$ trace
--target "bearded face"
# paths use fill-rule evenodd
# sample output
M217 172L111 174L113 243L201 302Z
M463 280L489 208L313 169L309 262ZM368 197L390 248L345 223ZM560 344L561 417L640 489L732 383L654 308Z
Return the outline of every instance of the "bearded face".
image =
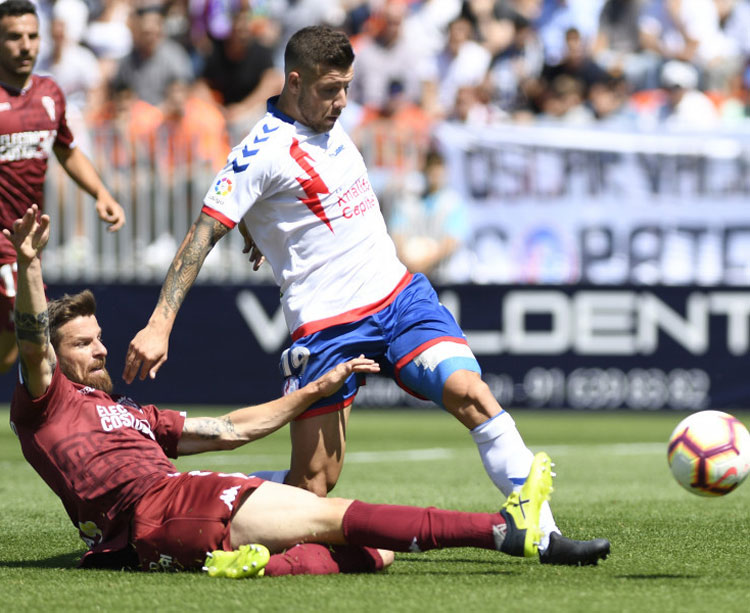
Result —
M110 376L103 363L92 372L79 376L78 372L68 370L63 362L60 362L61 371L65 374L67 378L74 382L111 394L113 389L113 384Z
M106 368L107 348L102 344L101 331L95 316L87 316L77 317L63 324L58 330L59 340L56 351L59 365L61 370L71 381L103 391L108 394L112 392L112 380Z

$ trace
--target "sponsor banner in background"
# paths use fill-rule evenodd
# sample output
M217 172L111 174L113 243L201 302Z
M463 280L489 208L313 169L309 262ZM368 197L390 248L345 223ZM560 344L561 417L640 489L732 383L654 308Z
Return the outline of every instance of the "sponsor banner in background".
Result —
M505 407L650 410L669 409L693 411L711 407L748 407L750 398L750 382L743 373L750 344L750 292L736 288L652 287L632 286L614 289L590 286L445 286L439 289L441 301L456 315L483 370L483 377ZM380 383L363 388L357 402L373 406L404 401L405 397Z
M452 285L437 288L442 302L454 313L482 367L484 378L505 407L656 410L661 409L696 410L711 407L749 407L750 383L747 370L750 341L750 289L727 287L648 287L542 286ZM155 380L125 385L121 379L127 343L146 322L160 291L157 285L93 285L98 302L98 316L109 352L108 365L117 389L143 403L155 402L164 408L179 404L245 405L269 400L281 394L282 380L278 365L282 351L290 345L275 286L195 285L182 308L170 340L169 358ZM427 404L412 398L386 378L369 377L354 406L398 406ZM84 286L49 285L48 294L51 298L82 290ZM10 400L14 378L10 373L0 379L3 399Z
M505 126L479 130L444 123L436 134L448 159L451 184L466 196L474 228L473 237L448 266L449 281L489 283L540 283L749 285L750 281L750 135L639 134L530 126Z

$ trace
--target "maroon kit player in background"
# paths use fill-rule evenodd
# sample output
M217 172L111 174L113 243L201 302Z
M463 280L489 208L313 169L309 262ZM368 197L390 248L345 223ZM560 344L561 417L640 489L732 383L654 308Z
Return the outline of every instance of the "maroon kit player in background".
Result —
M66 120L66 104L61 88L50 78L32 74L39 50L39 23L34 4L27 0L7 0L0 4L0 228L9 228L33 203L42 206L44 181L49 156L52 151L69 176L96 200L96 210L101 220L110 225L109 231L117 231L125 222L124 211L107 190L90 161L76 145ZM15 296L16 254L9 241L0 234L0 373L7 372L16 360L17 350L12 320L13 301Z

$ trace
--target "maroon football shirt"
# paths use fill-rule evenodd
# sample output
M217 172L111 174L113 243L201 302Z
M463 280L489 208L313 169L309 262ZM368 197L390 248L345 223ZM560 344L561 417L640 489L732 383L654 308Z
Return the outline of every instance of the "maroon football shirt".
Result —
M131 510L134 503L155 483L169 474L178 472L168 457L175 457L185 418L182 413L166 410L161 411L152 405L139 405L127 397L109 394L72 382L57 367L49 388L43 396L33 400L20 380L16 386L10 410L11 426L19 438L24 456L44 480L61 499L70 518L91 551L104 553L121 550L127 545Z
M43 189L48 160L54 144L71 148L74 139L66 120L66 107L64 95L59 87L51 78L32 75L30 85L22 91L0 83L0 228L9 228L33 203L43 207ZM0 265L15 261L15 252L10 242L0 233Z

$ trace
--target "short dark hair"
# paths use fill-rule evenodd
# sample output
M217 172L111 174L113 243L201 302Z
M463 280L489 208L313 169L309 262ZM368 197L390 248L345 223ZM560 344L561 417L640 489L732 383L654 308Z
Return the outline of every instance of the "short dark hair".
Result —
M90 290L86 289L74 295L66 294L60 298L49 302L47 306L48 310L49 318L50 341L53 347L57 350L60 340L59 329L66 323L78 317L83 317L95 315L96 311L96 301L94 295Z
M285 68L287 72L294 70L310 73L318 73L322 67L346 70L353 64L354 54L351 44L346 34L329 26L321 25L304 27L293 34L286 46L284 56Z
M32 14L38 17L36 7L30 0L7 0L4 2L0 3L0 19L10 16L16 17L28 14Z

